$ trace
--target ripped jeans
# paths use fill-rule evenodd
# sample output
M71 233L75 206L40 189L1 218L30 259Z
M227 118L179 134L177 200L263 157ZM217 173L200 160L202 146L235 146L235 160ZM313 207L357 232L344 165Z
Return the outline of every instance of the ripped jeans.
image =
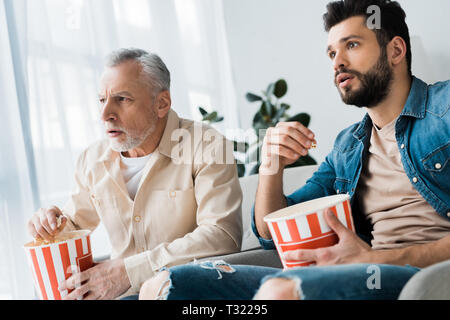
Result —
M276 268L242 265L229 265L222 261L207 261L205 262L197 262L165 269L169 271L170 276L160 295L160 299L177 300L215 300L219 299L232 300L249 300L253 298L262 283L271 278L285 278L295 280L298 287L298 296L302 299L322 300L335 299L365 300L378 299L388 300L397 298L406 282L420 269L408 265L402 266L379 264L355 264L347 265L302 267L284 271Z

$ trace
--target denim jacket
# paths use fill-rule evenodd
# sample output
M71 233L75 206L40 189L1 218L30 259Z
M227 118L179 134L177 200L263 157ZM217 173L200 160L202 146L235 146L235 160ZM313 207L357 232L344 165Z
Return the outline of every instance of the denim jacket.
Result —
M422 196L435 210L437 214L450 220L450 80L429 85L414 76L411 88L405 107L396 122L395 133L403 167L411 183ZM356 230L360 237L369 242L371 226L359 209L355 200L355 191L357 187L362 167L369 148L372 126L372 120L367 113L362 121L345 129L337 136L333 149L305 185L285 198L289 206L313 199L330 195L345 193L350 195L352 209ZM252 229L264 249L274 249L273 241L264 239L258 234L254 219L254 206L252 212Z

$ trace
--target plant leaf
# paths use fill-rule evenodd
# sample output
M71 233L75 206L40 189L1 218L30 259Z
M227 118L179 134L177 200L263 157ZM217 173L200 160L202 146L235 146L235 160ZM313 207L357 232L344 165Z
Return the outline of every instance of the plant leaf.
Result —
M247 152L249 148L249 144L245 142L241 142L233 141L234 147L234 151L239 152Z
M287 92L288 88L287 86L287 82L283 79L279 79L275 84L275 87L273 92L276 97L279 98L283 97Z
M260 163L257 163L251 170L249 174L250 175L258 174L259 172Z
M246 168L245 170L245 165L241 163L237 163L237 167L238 175L239 178L244 176L245 174Z
M276 113L273 120L273 125L276 125L280 120L280 118L284 116L287 109L289 109L290 106L286 104L282 103Z
M208 114L208 113L204 108L200 107L198 107L199 110L202 116L204 116Z
M269 110L267 106L267 101L263 101L263 103L261 105L260 110L260 114L262 115L263 119L264 117L269 115Z
M285 103L281 103L280 106L285 108L285 110L289 110L290 109L290 105Z
M269 98L274 92L275 87L275 83L270 83L267 89L266 88L266 92L265 92L267 97Z
M215 111L211 113L206 115L207 116L204 116L203 120L205 121L209 121L213 122L217 117L218 115L219 114Z
M310 122L310 115L305 113L300 113L296 115L287 119L287 122L292 122L294 121L299 122L302 124L307 128Z
M260 96L249 92L249 93L246 94L246 99L250 102L261 101L262 99L262 97Z

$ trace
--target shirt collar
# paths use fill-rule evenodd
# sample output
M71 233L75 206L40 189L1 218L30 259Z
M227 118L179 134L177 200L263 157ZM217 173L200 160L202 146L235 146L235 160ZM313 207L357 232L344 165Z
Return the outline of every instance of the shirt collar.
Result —
M412 81L410 92L407 99L406 103L400 116L410 116L422 119L425 117L427 97L427 91L428 85L421 80L413 76ZM364 136L367 130L371 130L372 122L370 117L367 113L353 134L353 136L359 140Z
M413 76L412 84L409 95L404 108L400 115L401 116L410 116L421 119L425 118L426 107L428 88L427 84L421 80Z

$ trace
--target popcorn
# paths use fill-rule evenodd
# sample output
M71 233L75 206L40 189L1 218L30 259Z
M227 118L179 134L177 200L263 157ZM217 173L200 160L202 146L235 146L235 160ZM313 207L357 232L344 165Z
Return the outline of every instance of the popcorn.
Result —
M78 230L76 231L67 231L56 236L53 240L49 241L39 238L29 242L23 246L26 253L32 276L40 299L45 300L60 300L73 290L58 291L59 284L70 277L75 273L81 272L93 266L93 261L90 240L90 230Z
M68 240L73 237L73 235L61 234L62 235L58 235L52 240L48 240L40 238L40 237L35 239L31 245L32 246L40 246L44 245L53 244L64 241Z

